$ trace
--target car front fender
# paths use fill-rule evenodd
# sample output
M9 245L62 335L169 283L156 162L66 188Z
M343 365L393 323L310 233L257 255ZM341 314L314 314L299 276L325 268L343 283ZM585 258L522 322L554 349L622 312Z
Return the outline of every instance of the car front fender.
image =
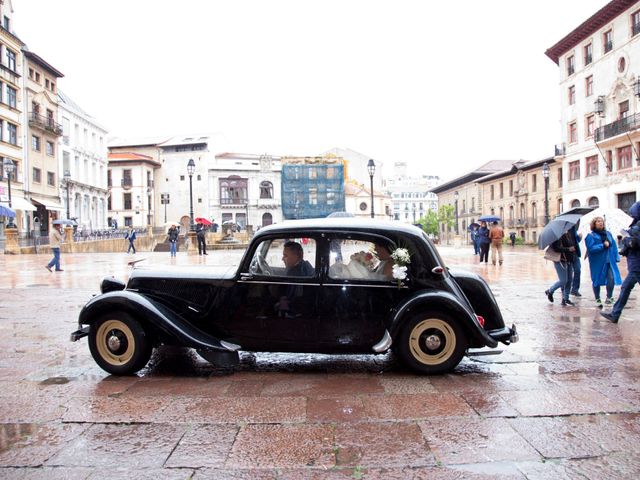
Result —
M81 310L78 321L80 325L90 325L100 317L111 311L124 311L139 319L143 324L149 325L153 328L159 330L182 346L205 350L221 351L225 352L238 350L240 347L229 342L222 341L202 331L162 304L135 292L125 290L123 291L112 291L92 298Z
M497 341L489 336L479 323L476 317L452 294L444 291L428 291L426 292L419 292L405 300L396 310L391 319L390 326L390 333L392 338L396 338L406 318L416 312L428 310L430 311L435 310L448 314L456 320L460 322L461 326L471 335L472 345L479 344L493 348L498 345Z

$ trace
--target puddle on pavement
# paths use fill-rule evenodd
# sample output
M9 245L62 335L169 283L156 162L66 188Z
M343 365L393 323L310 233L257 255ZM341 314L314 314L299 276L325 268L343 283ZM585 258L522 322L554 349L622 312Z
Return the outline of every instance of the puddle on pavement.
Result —
M0 424L0 452L8 450L15 444L20 442L34 433L36 429L36 424L20 423L22 424Z
M27 284L26 287L48 287L51 285L47 284Z
M51 377L39 382L41 383L38 384L47 386L48 385L60 385L65 384L70 382L70 379L66 377Z

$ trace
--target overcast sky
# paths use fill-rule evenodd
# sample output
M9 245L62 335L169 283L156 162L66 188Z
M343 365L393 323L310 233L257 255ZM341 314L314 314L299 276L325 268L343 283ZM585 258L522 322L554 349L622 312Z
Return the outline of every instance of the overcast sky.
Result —
M560 142L558 68L543 52L607 3L603 0L463 0L459 1L295 0L13 0L15 32L28 46L65 75L58 86L110 131L110 136L128 137L220 132L226 140L219 150L261 154L314 156L334 147L350 148L387 164L405 160L417 171L452 179L491 159L541 159L553 154L554 144Z

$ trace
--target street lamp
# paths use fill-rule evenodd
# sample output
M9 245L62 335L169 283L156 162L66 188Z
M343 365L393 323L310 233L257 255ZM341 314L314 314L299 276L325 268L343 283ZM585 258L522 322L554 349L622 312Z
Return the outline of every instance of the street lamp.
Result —
M548 197L549 183L550 168L547 162L545 162L542 167L542 174L544 179L545 197L545 225L549 223L549 201Z
M170 194L168 193L161 193L161 202L164 206L164 222L166 225L167 221L167 204L169 204L170 200Z
M374 202L373 181L373 177L375 173L375 163L373 159L369 159L367 166L368 171L370 178L371 200L371 218L375 218L374 209Z
M194 231L195 224L194 226L193 202L192 183L192 179L195 169L195 162L193 159L189 159L187 166L187 170L189 177L190 202L190 231Z
M9 208L12 208L11 183L11 177L16 168L14 163L9 159L5 157L3 161L4 172L5 171L7 175L8 193L8 202ZM9 217L9 221L7 227L15 228L15 224L13 222L13 217Z
M65 181L66 189L66 218L70 220L70 191L69 193L70 187L70 179L71 175L69 170L65 170L63 176Z
M454 191L455 209L455 229L456 235L459 235L458 220L458 201L459 195L458 191Z

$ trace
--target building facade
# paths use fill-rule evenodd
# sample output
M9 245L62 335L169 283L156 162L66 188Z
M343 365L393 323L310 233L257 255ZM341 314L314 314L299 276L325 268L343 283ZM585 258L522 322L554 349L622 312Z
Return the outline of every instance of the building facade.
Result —
M17 217L13 223L17 226L21 234L27 230L29 212L35 208L24 197L25 164L23 160L24 112L23 92L24 64L22 50L24 43L16 36L13 26L13 12L11 0L7 0L0 3L0 205L9 207L9 188L11 188L11 208L16 211ZM9 222L9 218L0 216L0 238L4 236L5 225ZM9 180L8 170L5 166L5 162L12 162L14 170Z
M59 160L59 172L61 172L60 201L64 208L63 214L64 218L74 218L82 230L104 229L108 227L107 215L108 189L107 183L108 155L106 143L107 130L75 103L70 97L58 89L58 119L62 129L62 136L58 138Z
M562 143L556 147L556 160L562 164L564 209L582 205L596 205L626 209L638 199L640 192L640 75L640 2L631 0L615 0L610 2L553 46L545 54L558 65L560 78L560 118Z
M208 178L210 197L208 215L218 223L233 222L243 228L250 226L254 229L283 221L281 190L281 176L282 168L280 156L233 153L226 153L215 154L215 162L209 166Z
M58 105L57 82L64 75L33 52L23 49L25 64L25 89L26 139L24 151L24 192L37 209L33 214L31 224L27 221L26 229L37 231L43 236L48 235L53 220L59 217L63 209L59 196L61 180L58 157L58 140L62 135L62 128L58 121Z
M405 223L415 223L421 219L429 210L437 212L438 208L438 199L436 194L431 190L441 182L440 177L429 175L411 176L407 174L407 166L406 162L396 162L394 165L394 171L392 177L385 180L385 189L390 195L392 204L391 209L391 215L393 220L401 221Z

